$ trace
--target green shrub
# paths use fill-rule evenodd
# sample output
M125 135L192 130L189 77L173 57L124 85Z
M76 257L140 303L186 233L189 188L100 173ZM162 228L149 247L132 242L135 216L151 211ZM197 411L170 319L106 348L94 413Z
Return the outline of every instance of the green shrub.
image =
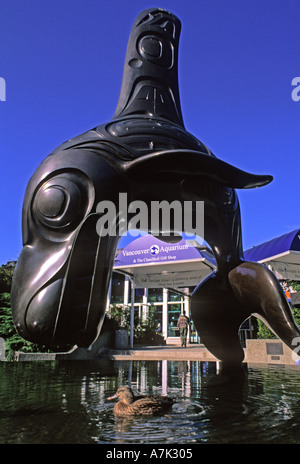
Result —
M2 293L0 296L0 336L5 339L6 351L6 360L13 360L15 351L32 352L51 352L47 347L30 342L23 339L15 330L12 318L10 303L10 293Z
M258 327L257 338L262 339L274 339L278 338L271 329L270 329L259 319L257 319L258 325ZM300 328L300 308L294 307L292 307L292 313L296 323Z
M258 326L257 337L259 339L274 339L278 338L264 323L264 322L259 319L257 319Z
M134 336L134 343L139 344L164 344L164 339L162 335L157 332L157 328L158 324L155 315L155 309L152 305L149 309L147 320L143 321L135 321L133 330ZM130 332L130 307L119 304L112 304L106 314L109 320L115 322L115 328L119 328L122 327L127 329L129 336Z
M12 320L11 301L10 293L13 273L15 268L15 263L10 262L5 265L0 266L0 337L5 338L6 360L13 360L14 358L15 351L32 352L43 352L64 351L70 349L72 346L56 347L52 347L52 349L43 345L38 344L27 341L20 336L16 331Z

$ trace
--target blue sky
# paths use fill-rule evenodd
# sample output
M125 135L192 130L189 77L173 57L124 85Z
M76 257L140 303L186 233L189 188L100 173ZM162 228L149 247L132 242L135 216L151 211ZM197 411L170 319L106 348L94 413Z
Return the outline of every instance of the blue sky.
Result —
M28 180L41 162L49 153L64 141L111 119L118 100L129 33L136 16L142 10L153 6L168 9L179 17L182 23L179 53L179 82L183 116L186 129L206 144L219 158L249 172L274 175L274 181L266 187L253 190L238 191L241 207L244 250L300 227L300 211L298 206L300 136L300 101L292 101L292 79L300 75L300 32L299 28L300 0L185 0L160 0L155 3L142 0L111 1L89 0L2 0L0 15L0 76L6 81L6 101L0 101L1 211L0 244L0 264L17 259L22 248L21 227L21 213L24 194Z

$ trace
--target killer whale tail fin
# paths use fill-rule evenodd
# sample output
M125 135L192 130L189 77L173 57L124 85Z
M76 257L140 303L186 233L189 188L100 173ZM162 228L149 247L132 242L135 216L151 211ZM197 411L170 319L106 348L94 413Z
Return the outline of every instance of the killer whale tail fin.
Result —
M289 304L286 298L283 290L275 275L265 266L259 263L246 261L241 264L229 272L228 277L231 287L237 299L241 303L246 304L251 310L252 314L256 315L268 325L271 329L289 348L294 349L293 339L300 336L300 330L295 321Z
M195 290L192 297L192 317L201 340L209 351L221 361L225 370L240 366L244 357L244 353L240 343L238 332L241 324L252 315L256 316L265 321L275 334L291 349L295 349L295 341L299 341L300 330L296 323L281 286L272 272L266 267L259 263L243 261L228 272L228 277L215 271L201 282Z

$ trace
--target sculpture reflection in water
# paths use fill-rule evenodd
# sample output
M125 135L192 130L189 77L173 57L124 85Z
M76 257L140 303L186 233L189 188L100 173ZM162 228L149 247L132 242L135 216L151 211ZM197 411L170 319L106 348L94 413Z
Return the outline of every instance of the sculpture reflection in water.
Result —
M245 189L264 186L272 180L271 176L250 174L221 161L203 144L185 129L182 117L178 87L178 46L181 24L174 15L162 9L147 9L138 16L130 34L119 101L112 120L64 143L42 162L28 183L23 206L23 247L13 280L12 301L14 323L20 335L26 339L47 345L70 344L88 347L100 333L105 313L107 294L119 237L96 234L96 226L99 215L96 204L106 199L117 205L119 192L128 194L128 203L138 199L149 205L154 200L204 202L204 215L205 239L211 247L217 261L217 270L198 285L192 296L192 316L201 339L206 346L222 363L223 367L241 365L243 353L238 336L239 325L252 314L257 314L266 321L280 338L291 347L292 339L300 334L280 285L272 273L262 265L243 260L239 204L235 189Z

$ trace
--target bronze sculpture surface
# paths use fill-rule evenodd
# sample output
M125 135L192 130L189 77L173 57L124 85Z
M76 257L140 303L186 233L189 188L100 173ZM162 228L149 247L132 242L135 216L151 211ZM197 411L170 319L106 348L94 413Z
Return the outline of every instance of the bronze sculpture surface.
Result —
M162 9L147 9L138 16L132 28L127 49L122 86L118 104L112 120L64 143L45 159L37 169L28 183L23 206L23 247L13 280L12 295L13 318L18 332L26 339L49 345L70 343L88 347L99 335L103 322L108 291L119 235L100 236L95 230L100 213L97 206L101 200L108 200L118 205L119 192L127 193L129 201L140 200L150 205L151 201L204 201L204 237L211 247L217 261L217 270L197 286L192 297L192 316L201 339L208 349L227 366L239 366L244 357L238 338L238 327L254 312L264 318L282 340L291 347L292 339L300 334L280 286L273 274L262 265L244 261L243 256L239 205L235 189L253 188L268 184L273 177L246 173L222 161L212 154L209 149L185 129L182 117L178 86L177 64L180 21L172 14ZM118 230L122 229L120 213L116 218Z

